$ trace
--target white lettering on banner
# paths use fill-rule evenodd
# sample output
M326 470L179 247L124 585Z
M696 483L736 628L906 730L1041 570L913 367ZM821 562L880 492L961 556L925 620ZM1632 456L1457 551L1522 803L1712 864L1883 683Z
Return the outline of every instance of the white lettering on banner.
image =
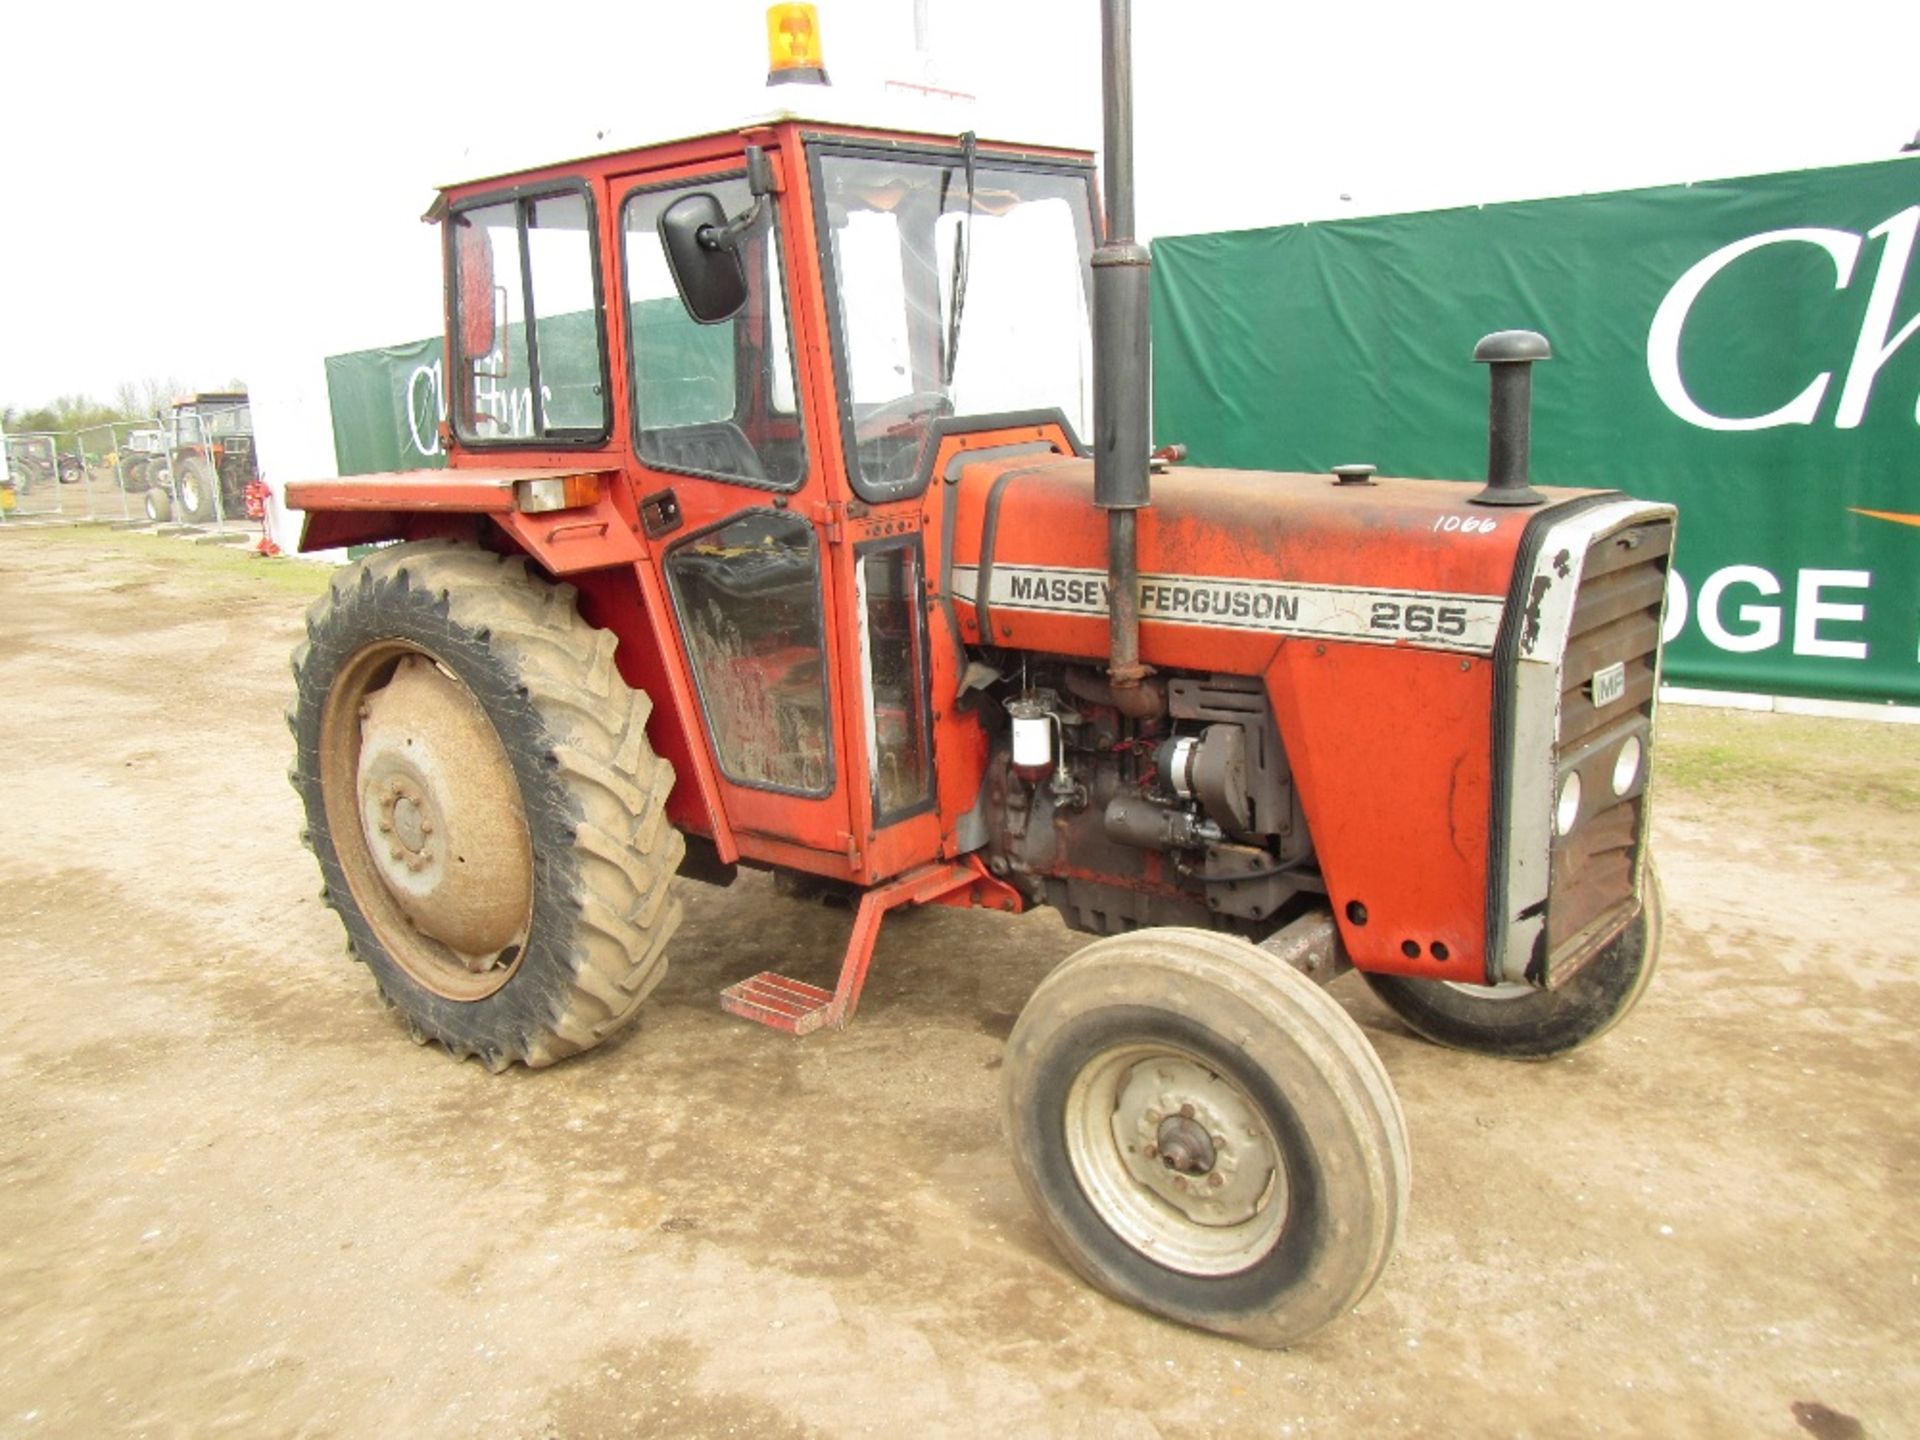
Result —
M1780 618L1777 608L1749 603L1741 606L1738 612L1739 619L1753 628L1737 635L1726 627L1720 609L1723 593L1734 584L1748 585L1765 596L1776 596L1782 591L1778 579L1760 566L1736 565L1716 572L1702 585L1698 608L1698 624L1708 640L1718 648L1736 653L1750 653L1772 648L1780 639Z
M530 386L522 386L516 389L503 389L491 380L475 386L475 416L488 416L500 428L484 431L482 438L520 438L533 435L532 391ZM543 385L541 389L542 405L550 405L552 398L551 388Z
M1758 565L1736 564L1713 572L1699 588L1697 606L1690 606L1688 585L1678 570L1669 570L1664 638L1669 644L1683 632L1691 607L1702 636L1716 648L1732 653L1755 653L1777 647L1783 638L1782 606L1768 602L1783 594L1782 580L1771 571ZM1862 661L1870 655L1867 641L1833 633L1836 626L1865 624L1869 610L1865 601L1872 584L1872 573L1864 570L1807 569L1797 572L1794 587L1791 654ZM1737 586L1749 588L1766 600L1744 600L1729 620L1727 591ZM1859 592L1860 600L1828 599L1829 592Z
M1691 425L1714 431L1753 431L1789 425L1813 425L1833 377L1832 370L1821 370L1798 395L1769 413L1746 417L1718 416L1704 409L1690 395L1680 368L1680 340L1691 309L1709 282L1739 259L1768 246L1791 243L1813 244L1827 251L1835 264L1835 291L1850 287L1863 243L1861 236L1846 230L1808 227L1769 231L1723 246L1689 268L1661 301L1648 332L1647 365L1653 388L1670 411ZM1879 264L1835 416L1835 428L1852 429L1862 424L1877 374L1894 353L1920 329L1920 315L1913 316L1888 340L1896 305L1920 225L1920 205L1899 212L1867 232L1867 238L1885 238ZM1920 424L1920 403L1916 404L1916 422Z
M1920 313L1909 319L1890 342L1886 338L1920 222L1920 206L1911 206L1868 232L1872 238L1885 237L1885 244L1847 380L1840 398L1835 424L1840 429L1856 428L1863 420L1875 376L1894 352L1920 328ZM1920 404L1916 404L1916 421L1920 423Z
M1488 596L1302 584L1211 577L1147 574L1140 579L1142 621L1264 633L1340 639L1383 644L1403 643L1460 653L1491 654L1498 632L1504 601ZM1107 615L1109 592L1105 571L1003 564L993 566L989 604L994 609L1093 616ZM953 588L956 601L974 604L979 586L977 567L955 566Z
M1802 228L1767 232L1727 245L1707 256L1683 274L1660 304L1649 331L1647 353L1648 370L1656 393L1676 416L1700 428L1719 431L1751 431L1792 424L1811 425L1833 375L1823 371L1793 400L1766 415L1741 418L1721 417L1706 411L1691 398L1680 370L1679 349L1687 314L1709 281L1740 257L1771 245L1797 242L1821 246L1832 256L1836 271L1835 290L1843 290L1849 284L1861 243L1858 235L1834 229Z
M410 374L407 385L407 400L409 435L415 449L424 456L430 457L440 453L438 424L446 419L442 365L438 359L431 364L417 366Z
M1855 570L1805 570L1800 572L1796 595L1793 651L1797 654L1861 660L1867 659L1868 647L1864 641L1821 638L1818 625L1824 620L1863 622L1866 616L1865 604L1828 602L1821 597L1824 589L1866 590L1871 580L1870 572Z

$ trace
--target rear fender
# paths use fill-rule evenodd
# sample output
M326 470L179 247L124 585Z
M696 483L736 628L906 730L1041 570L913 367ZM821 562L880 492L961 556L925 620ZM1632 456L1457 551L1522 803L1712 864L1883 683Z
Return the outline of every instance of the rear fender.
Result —
M516 508L516 486L520 481L563 478L581 471L536 467L490 467L400 472L339 479L295 482L287 487L287 506L307 512L300 548L306 551L445 533L447 516L487 517L520 550L536 559L550 575L571 576L614 566L633 566L645 556L633 519L620 506L625 492L613 472L598 472L601 496L590 505L529 514Z
M616 663L628 684L647 693L654 706L647 733L656 751L674 765L677 778L667 804L668 818L684 832L710 838L722 863L737 861L738 848L724 814L690 679L677 647L669 602L650 565L634 519L621 507L626 491L605 474L600 498L592 504L530 515L515 508L516 482L581 473L551 469L465 468L298 482L286 487L289 507L306 511L300 549L310 551L349 545L445 536L473 540L488 548L525 554L549 576L575 586L584 619L617 637Z

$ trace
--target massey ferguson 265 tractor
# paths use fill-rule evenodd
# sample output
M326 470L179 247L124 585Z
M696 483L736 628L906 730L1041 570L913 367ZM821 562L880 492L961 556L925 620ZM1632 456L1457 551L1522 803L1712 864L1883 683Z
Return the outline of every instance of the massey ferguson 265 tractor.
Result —
M725 886L742 865L838 886L854 898L852 938L833 992L763 972L725 991L726 1009L800 1035L852 1019L882 916L900 905L1048 906L1095 939L1040 984L1008 1041L1004 1118L1018 1175L1063 1255L1095 1286L1162 1315L1269 1346L1291 1343L1355 1305L1379 1276L1408 1202L1408 1142L1390 1081L1363 1033L1321 986L1351 965L1412 1028L1440 1043L1507 1057L1551 1057L1599 1036L1637 1002L1656 963L1660 901L1646 851L1652 725L1673 511L1618 494L1528 485L1528 366L1548 353L1539 335L1507 330L1480 344L1493 381L1487 481L1196 470L1148 453L1146 251L1133 241L1127 0L1107 0L1105 213L1088 153L777 115L734 130L446 187L430 215L445 235L449 469L290 485L309 549L396 540L337 573L295 657L296 782L326 889L356 953L414 1033L496 1069L577 1055L626 1025L664 972L680 877ZM774 7L777 69L818 70L810 6Z

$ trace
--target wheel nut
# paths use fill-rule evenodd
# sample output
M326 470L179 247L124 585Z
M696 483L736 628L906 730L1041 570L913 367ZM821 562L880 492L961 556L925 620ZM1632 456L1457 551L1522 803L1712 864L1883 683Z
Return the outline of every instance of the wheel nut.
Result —
M1179 1111L1180 1115L1191 1120L1194 1116L1194 1110L1192 1104L1181 1104Z
M1145 1113L1145 1118L1147 1123L1156 1125L1162 1120L1162 1115L1160 1111L1156 1109L1148 1109Z
M1224 1178L1222 1174L1216 1171L1208 1176L1208 1183L1209 1187L1215 1189L1221 1188L1224 1183Z

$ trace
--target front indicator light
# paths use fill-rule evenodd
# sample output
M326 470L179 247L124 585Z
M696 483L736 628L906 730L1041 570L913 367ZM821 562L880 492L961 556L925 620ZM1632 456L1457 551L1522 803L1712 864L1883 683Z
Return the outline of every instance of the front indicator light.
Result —
M523 513L543 513L587 506L597 502L601 493L600 479L594 474L574 474L564 476L522 480L515 483L515 507Z
M1615 796L1624 797L1638 779L1643 755L1643 747L1639 736L1629 736L1623 744L1618 754L1612 771L1611 784Z
M1580 816L1582 789L1580 777L1577 772L1569 772L1562 783L1555 813L1555 826L1557 834L1563 837L1569 834Z

